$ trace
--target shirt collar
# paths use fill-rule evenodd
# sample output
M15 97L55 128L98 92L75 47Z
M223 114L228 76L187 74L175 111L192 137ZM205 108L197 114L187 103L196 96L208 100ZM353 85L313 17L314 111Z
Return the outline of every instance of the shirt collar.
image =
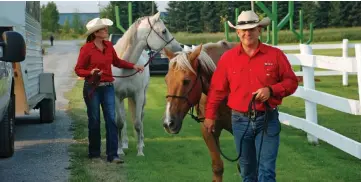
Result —
M258 48L257 47L256 53L260 52L265 53L267 52L267 47L259 40L258 39L259 43ZM240 42L239 47L238 54L240 55L245 52L244 51L242 44Z
M104 39L102 42L105 48L108 48L108 46L105 42ZM94 42L94 40L90 43L92 43L92 48L96 48L96 46Z

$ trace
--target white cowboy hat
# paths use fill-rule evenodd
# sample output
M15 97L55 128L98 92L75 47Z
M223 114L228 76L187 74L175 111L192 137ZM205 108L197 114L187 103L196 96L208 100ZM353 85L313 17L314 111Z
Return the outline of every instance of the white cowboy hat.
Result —
M250 10L251 11L242 11L237 20L237 25L235 26L229 21L228 20L228 25L233 28L238 29L250 29L258 26L262 26L263 27L269 25L271 21L270 20L268 17L264 18L260 21L259 18L259 16L254 12Z
M109 20L111 19L104 18L100 19L101 18L95 18L93 19L87 23L86 27L87 29L87 33L86 31L85 35L89 35L94 32L100 29L104 28L108 26L112 26L113 25L113 21Z

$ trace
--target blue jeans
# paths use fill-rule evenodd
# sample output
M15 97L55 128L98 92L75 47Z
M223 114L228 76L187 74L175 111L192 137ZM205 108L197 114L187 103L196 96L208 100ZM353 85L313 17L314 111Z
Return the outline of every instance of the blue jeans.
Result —
M115 122L115 93L113 85L104 86L100 86L96 88L91 97L88 96L93 87L85 80L83 91L84 100L86 104L87 108L88 124L88 138L89 142L88 151L88 156L91 158L95 157L99 157L101 152L101 145L100 122L100 104L103 111L103 116L105 121L106 135L106 152L108 161L113 161L114 157L118 157L117 151L118 147L118 131L117 126Z
M244 137L242 141L242 145L241 149L242 151L239 163L240 168L242 177L244 182L274 182L276 176L275 172L276 164L276 160L278 152L279 144L279 135L275 135L280 131L280 124L278 118L279 114L277 109L276 109L269 112L268 117L268 124L267 135L265 132L263 135L263 139L259 164L258 179L257 178L257 167L258 155L260 151L260 146L262 137L262 133L264 128L264 123L265 115L259 116L256 119L256 121L251 121L247 129L249 119L247 117L235 112L232 112L232 126L236 147L238 155L240 151L240 144L243 133Z

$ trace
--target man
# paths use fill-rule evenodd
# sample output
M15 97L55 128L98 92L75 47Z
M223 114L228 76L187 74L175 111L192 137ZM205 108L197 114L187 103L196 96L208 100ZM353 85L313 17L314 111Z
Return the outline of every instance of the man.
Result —
M298 86L298 81L284 53L278 49L261 43L258 38L262 27L267 26L270 22L269 18L265 18L260 22L258 15L251 11L244 11L239 15L236 27L229 22L230 27L235 28L241 41L240 45L224 53L220 59L213 76L208 94L204 124L209 133L214 130L216 117L216 113L220 103L228 96L228 105L232 110L232 126L237 152L241 152L241 157L239 163L242 179L246 182L251 181L270 182L275 181L275 168L279 145L279 139L280 125L277 106L281 104L283 98L294 93ZM256 93L254 112L248 112L249 108L249 104ZM270 106L267 119L268 123L268 127L264 128L264 123L266 111L266 102ZM259 171L257 162L259 151L260 152ZM263 135L261 134L265 128L268 131ZM249 117L256 118L249 123ZM262 142L262 148L259 147Z
M50 37L51 46L53 46L54 36L52 34Z

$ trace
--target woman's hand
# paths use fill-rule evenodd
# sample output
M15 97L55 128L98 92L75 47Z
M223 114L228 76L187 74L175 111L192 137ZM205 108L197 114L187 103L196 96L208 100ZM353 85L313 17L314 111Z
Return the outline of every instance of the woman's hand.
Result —
M99 70L101 69L95 68L91 70L91 75L94 75L96 73L99 75L103 74L101 73L103 72Z
M134 69L137 71L142 72L144 71L144 66L138 65L134 65L133 68Z

